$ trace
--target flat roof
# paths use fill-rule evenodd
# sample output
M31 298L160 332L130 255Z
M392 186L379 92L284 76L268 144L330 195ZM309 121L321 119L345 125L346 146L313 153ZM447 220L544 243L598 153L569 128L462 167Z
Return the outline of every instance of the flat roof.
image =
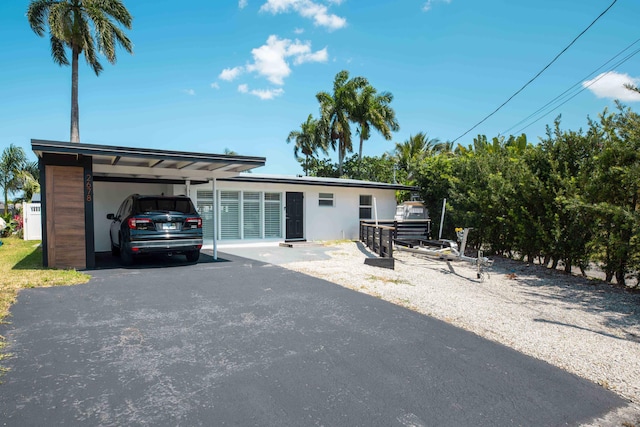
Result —
M277 175L245 173L232 177L219 179L219 181L236 182L273 183L281 184L304 185L330 186L341 187L368 188L378 189L401 190L416 191L417 187L398 184L393 184L377 182L350 179L317 177Z
M265 165L266 158L260 157L191 152L105 145L31 139L32 151L41 159L45 154L72 155L79 155L93 157L93 173L95 177L110 178L123 178L134 177L140 179L210 179L215 177L232 176Z

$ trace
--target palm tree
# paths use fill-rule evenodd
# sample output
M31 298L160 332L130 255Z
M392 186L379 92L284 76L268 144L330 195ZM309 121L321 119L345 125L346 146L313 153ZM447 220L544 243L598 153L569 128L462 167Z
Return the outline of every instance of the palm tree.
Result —
M71 105L71 142L79 142L78 71L78 61L80 54L84 53L85 58L97 76L103 68L98 59L99 52L112 64L116 63L115 45L121 45L127 52L132 53L132 44L118 24L130 30L132 21L131 15L120 0L32 0L28 7L27 18L32 29L38 36L43 36L47 26L49 27L52 58L59 65L69 65L66 48L71 49L72 82Z
M362 159L363 142L369 139L372 127L384 136L385 140L391 140L392 136L391 132L399 131L399 125L395 116L395 112L389 105L393 99L393 95L389 92L378 93L371 85L367 85L357 94L354 109L350 115L350 119L359 126L358 133L360 138L359 153L359 161Z
M4 200L4 215L8 214L8 194L18 190L21 188L22 178L22 174L27 164L27 160L26 155L23 149L12 144L10 146L4 149L0 158L0 186L3 190Z
M37 161L27 162L26 161L23 168L19 173L19 178L20 182L19 186L22 191L22 195L16 200L28 202L31 202L34 194L39 193L41 189L39 181L39 166Z
M424 132L420 132L414 136L410 136L409 139L401 143L396 143L395 150L395 156L400 166L408 171L411 161L420 160L421 158L435 154L437 147L440 147L442 143L436 138L431 140Z
M313 119L312 113L310 114L305 122L300 125L300 130L295 130L290 132L287 138L287 143L295 140L294 155L297 160L302 160L298 153L301 153L305 156L303 168L306 176L308 176L309 162L309 158L314 158L318 150L320 150L327 154L327 147L320 133L320 128L318 124L318 120Z
M368 81L362 77L356 77L350 80L348 71L342 70L335 76L332 94L325 92L320 92L315 95L320 104L321 115L319 125L326 141L330 141L331 148L336 150L336 140L338 151L338 166L340 177L343 173L343 163L346 153L353 151L351 138L350 121L351 113L355 110L355 106L357 97L357 92L368 85Z

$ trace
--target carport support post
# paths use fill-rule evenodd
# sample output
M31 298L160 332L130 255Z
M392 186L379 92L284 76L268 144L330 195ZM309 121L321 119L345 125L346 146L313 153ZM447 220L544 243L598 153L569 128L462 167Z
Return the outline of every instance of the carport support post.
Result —
M213 222L212 226L213 232L213 254L214 260L217 260L217 237L216 239L217 231L217 222L216 213L218 204L216 190L216 178L214 177L212 181L213 203L212 222Z

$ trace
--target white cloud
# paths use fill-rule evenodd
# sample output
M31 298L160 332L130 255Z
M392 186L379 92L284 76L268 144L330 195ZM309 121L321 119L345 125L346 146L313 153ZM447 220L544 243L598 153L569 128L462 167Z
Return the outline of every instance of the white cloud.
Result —
M253 62L246 65L223 69L218 78L222 80L231 81L244 73L252 73L265 78L272 84L283 87L285 79L292 73L291 64L296 65L313 62L327 62L329 55L326 47L314 52L309 41L303 42L299 40L281 39L275 35L270 35L263 46L252 49ZM250 94L265 100L274 98L284 94L284 90L280 88L250 90L248 84L240 84L236 89L241 93ZM219 88L218 82L213 82L210 87L217 89Z
M327 48L314 52L302 53L294 59L294 64L299 65L306 62L326 62L328 59L328 55Z
M267 89L255 89L249 90L249 86L246 84L242 84L238 86L238 90L240 93L253 95L263 100L270 100L278 96L281 96L284 92L283 88Z
M244 72L244 68L240 66L236 66L238 67L222 69L223 70L218 77L223 80L227 81L231 81L235 79L241 74Z
M239 8L242 9L246 7L247 5L247 0L239 0L238 5Z
M215 89L219 89L220 87L218 83L217 82L213 82L212 84L211 82L211 88Z
M288 39L280 39L274 35L270 35L266 44L252 50L252 54L254 59L254 63L247 65L246 70L250 72L255 72L265 77L273 84L284 85L284 79L290 75L291 69L286 59L293 57L293 61L296 66L305 62L326 62L328 58L328 54L326 48L316 52L312 52L310 43L297 40L293 41Z
M261 6L260 11L269 12L273 14L286 13L292 10L296 12L302 16L313 20L315 25L325 27L330 30L335 30L345 27L347 23L346 19L333 14L329 14L327 6L308 0L268 0ZM340 4L341 1L329 0L329 4Z
M431 10L431 7L432 9L434 3L439 2L447 3L447 4L451 3L451 0L427 0L422 9L424 12Z
M294 31L295 34L299 35L303 33L304 33L304 29L300 28L295 28Z
M275 88L277 89L257 90L252 90L251 89L250 94L258 97L263 100L269 100L282 95L285 91L281 88Z
M626 83L637 87L640 82L640 78L633 78L627 74L622 74L612 71L613 72L603 73L591 80L584 81L582 84L583 87L588 89L599 98L606 98L617 99L623 101L640 101L640 93L630 90L624 87Z
M184 93L188 95L193 96L195 95L195 90L191 89L184 89L183 92Z

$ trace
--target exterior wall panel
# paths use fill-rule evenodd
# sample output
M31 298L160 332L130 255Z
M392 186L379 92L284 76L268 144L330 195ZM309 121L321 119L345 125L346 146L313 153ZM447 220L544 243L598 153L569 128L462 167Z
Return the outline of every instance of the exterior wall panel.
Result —
M84 167L47 165L45 169L46 181L46 194L47 200L46 211L47 230L48 234L47 247L48 266L58 268L73 268L82 269L86 268L86 249L85 230Z
M376 200L378 219L393 219L396 207L395 191L390 189L379 189L348 187L293 184L218 181L217 186L218 191L235 191L277 193L281 193L281 237L276 238L233 240L219 240L220 245L235 243L246 243L264 241L283 241L285 234L285 198L286 192L302 192L304 196L304 238L309 241L320 241L346 239L357 240L359 236L359 229L360 195L372 195ZM334 207L319 206L319 193L334 193ZM191 192L193 196L198 190L211 190L211 184L191 185Z

